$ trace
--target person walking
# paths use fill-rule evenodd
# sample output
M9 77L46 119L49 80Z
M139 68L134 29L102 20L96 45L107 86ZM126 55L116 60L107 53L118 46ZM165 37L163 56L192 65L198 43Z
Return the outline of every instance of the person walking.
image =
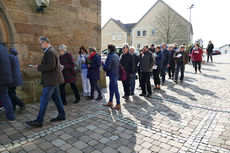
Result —
M211 58L211 62L213 62L213 58L212 57L214 46L212 42L213 41L209 41L209 43L207 49L207 64L209 61L209 56Z
M155 53L155 47L153 43L149 49L150 52Z
M126 100L129 100L130 90L130 85L131 87L130 81L133 74L134 76L135 72L135 62L132 54L130 54L129 49L129 48L128 44L124 44L123 49L123 53L121 55L120 61L120 65L123 66L126 73L126 80L124 81L122 81L123 86L125 95L122 97Z
M39 45L42 49L44 51L44 55L42 59L42 61L40 65L33 65L34 69L35 68L42 73L42 80L43 88L42 95L40 99L40 107L38 115L36 119L31 121L27 121L26 124L32 127L42 127L49 100L51 97L57 108L58 112L58 116L50 120L50 122L52 122L61 121L66 119L64 108L58 91L58 86L64 82L63 73L62 75L63 66L61 66L57 53L53 47L51 47L50 41L48 38L41 36L39 39Z
M166 44L164 43L162 43L162 47L163 59L163 63L161 71L162 83L163 86L165 82L166 70L167 72L167 67L169 67L169 52L166 47Z
M151 52L149 51L148 46L144 46L144 50L143 54L140 59L140 69L142 76L142 80L141 84L142 94L141 92L140 96L146 96L146 87L147 85L147 90L148 92L147 97L151 97L152 93L152 91L150 81L150 77L152 73L153 69L153 66L155 62L155 58Z
M138 76L139 80L139 87L141 87L141 77L140 64L140 60L142 57L143 53L143 49L140 49L139 51L138 62L139 60L137 67Z
M77 62L76 63L78 68L81 73L82 86L83 90L83 96L90 96L90 89L91 91L89 79L87 77L88 70L87 63L87 55L88 53L84 46L82 46L81 48L80 46L79 54L77 58Z
M130 47L130 52L133 56L135 65L135 73L132 75L131 80L131 84L130 95L134 95L135 87L136 76L137 70L137 66L139 62L139 58L136 52L135 51L135 47L133 46Z
M67 46L63 44L58 47L58 51L60 63L64 68L62 71L64 78L65 82L59 86L60 92L61 97L63 105L67 105L66 95L65 88L66 84L70 84L72 90L73 90L75 97L75 101L72 103L79 103L80 101L80 97L78 89L75 83L77 79L76 77L76 73L74 71L74 61L72 55L72 54L67 51Z
M17 87L23 84L22 76L20 70L20 65L18 57L17 58L18 53L16 49L12 48L10 48L8 52L9 52L9 55L11 63L11 67L13 79L13 83L9 85L8 90L8 91L13 107L14 112L16 110L16 106L17 104L20 108L18 112L19 113L23 113L24 109L25 111L25 105L23 101L17 97L16 92L16 87Z
M173 79L172 80L174 79L175 69L175 61L174 57L173 57L176 51L175 49L174 51L173 45L169 45L169 64L168 71L169 79Z
M89 50L89 54L90 54L87 61L88 71L87 76L89 79L91 87L91 94L87 99L93 100L94 98L94 91L95 87L98 93L98 97L94 100L101 100L103 99L101 90L98 83L98 80L100 80L100 73L101 59L100 55L96 53L96 48L94 47L90 47Z
M195 46L194 50L192 52L192 58L194 62L195 72L196 75L197 71L197 66L198 64L198 69L201 74L201 68L202 56L203 52L202 49L199 48L199 44L196 43Z
M181 83L183 83L184 75L185 66L188 62L188 53L184 51L185 47L184 45L181 45L179 51L177 51L174 55L174 57L176 65L176 69L175 78L174 82L177 84L177 83L179 72L181 73L180 79Z
M12 103L9 96L8 91L8 85L13 83L13 79L12 75L11 64L8 52L6 48L1 44L0 45L0 101L5 109L5 111L6 119L10 122L14 122L15 120L15 115L13 109Z
M160 75L159 77L163 64L163 53L161 52L161 48L160 46L156 46L156 53L154 54L155 58L155 63L153 67L153 75L155 87L154 89L158 89L159 91L160 87L160 83L161 85L160 80Z
M120 100L120 96L118 88L119 70L119 66L120 62L119 61L119 57L116 53L116 49L115 45L109 43L108 48L109 53L107 58L105 62L105 64L103 64L103 68L106 72L106 75L109 76L109 81L110 79L109 86L109 90L110 96L109 101L106 105L105 103L104 106L108 106L113 108L114 109L121 109ZM115 93L116 101L116 105L115 107L111 107L113 106L113 99Z

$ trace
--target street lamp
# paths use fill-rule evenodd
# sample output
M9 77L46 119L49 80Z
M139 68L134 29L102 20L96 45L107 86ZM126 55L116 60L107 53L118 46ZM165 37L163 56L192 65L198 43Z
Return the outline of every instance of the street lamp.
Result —
M189 24L188 29L188 46L190 42L190 37L191 33L190 35L191 23L191 11L193 7L194 9L194 4L193 4L188 8L186 8L190 10Z

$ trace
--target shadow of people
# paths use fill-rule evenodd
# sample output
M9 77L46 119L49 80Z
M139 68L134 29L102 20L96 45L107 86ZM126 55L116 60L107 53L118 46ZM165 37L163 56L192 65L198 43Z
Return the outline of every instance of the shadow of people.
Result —
M214 69L202 68L202 70L210 71L215 72L219 72L219 70Z
M213 79L226 80L226 78L214 75L210 75L203 73L201 73L202 76L212 78Z

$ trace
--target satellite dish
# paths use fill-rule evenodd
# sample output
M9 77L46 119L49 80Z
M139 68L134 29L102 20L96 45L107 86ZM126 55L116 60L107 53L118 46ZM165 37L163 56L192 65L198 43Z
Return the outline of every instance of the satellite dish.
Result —
M49 4L49 0L36 0L36 2L37 6L42 7L47 7Z

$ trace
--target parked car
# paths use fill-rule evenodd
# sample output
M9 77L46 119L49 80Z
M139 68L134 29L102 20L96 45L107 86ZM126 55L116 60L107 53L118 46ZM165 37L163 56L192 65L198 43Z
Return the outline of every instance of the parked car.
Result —
M102 62L103 61L105 61L107 57L109 52L108 53L108 49L104 49L101 53ZM119 57L120 57L120 56L123 52L123 48L122 47L118 47L117 49L116 47L116 52Z
M212 55L220 55L221 53L221 51L217 49L214 49Z

